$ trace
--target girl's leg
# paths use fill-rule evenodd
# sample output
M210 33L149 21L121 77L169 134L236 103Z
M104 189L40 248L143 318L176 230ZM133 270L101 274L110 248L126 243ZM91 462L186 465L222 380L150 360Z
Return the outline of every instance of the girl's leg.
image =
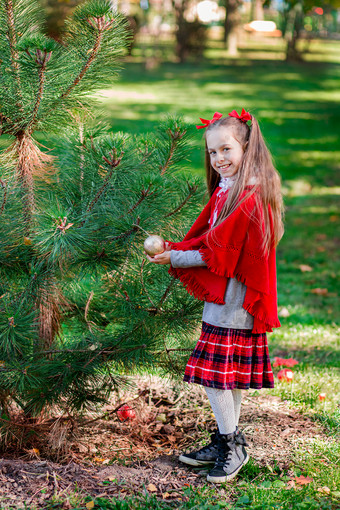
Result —
M231 434L235 432L237 423L236 420L234 399L233 395L232 390L224 390L207 387L205 387L206 392L211 406L217 422L220 434Z
M241 407L242 397L242 391L238 389L233 389L235 390L230 390L232 391L234 406L235 420L236 426L238 425L239 421Z

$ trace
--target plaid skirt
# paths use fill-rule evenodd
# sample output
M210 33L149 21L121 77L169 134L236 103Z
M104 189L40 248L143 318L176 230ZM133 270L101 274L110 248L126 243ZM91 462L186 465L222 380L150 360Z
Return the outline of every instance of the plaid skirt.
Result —
M184 381L218 389L247 389L252 388L259 389L263 387L274 388L274 379L269 356L266 333L253 334L251 330L217 327L203 322L201 336L195 348L190 357L185 370Z

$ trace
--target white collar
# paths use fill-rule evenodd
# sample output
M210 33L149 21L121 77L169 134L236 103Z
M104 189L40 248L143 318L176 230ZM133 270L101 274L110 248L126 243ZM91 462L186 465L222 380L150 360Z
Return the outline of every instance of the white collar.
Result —
M221 177L219 184L220 189L221 188L220 192L224 192L231 188L236 180L236 176L233 176L229 177Z

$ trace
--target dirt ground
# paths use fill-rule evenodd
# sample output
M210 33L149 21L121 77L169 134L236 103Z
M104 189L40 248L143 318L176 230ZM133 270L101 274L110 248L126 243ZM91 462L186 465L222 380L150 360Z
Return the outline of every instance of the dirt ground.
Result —
M196 385L174 385L161 379L145 377L138 380L138 390L127 392L102 411L107 414L99 419L77 426L68 420L59 419L50 430L49 443L47 449L38 437L31 447L22 450L21 454L14 456L10 450L5 458L0 459L0 495L1 509L18 508L44 508L51 499L62 500L74 490L96 497L124 497L149 492L169 501L180 497L179 491L185 486L199 487L205 485L207 471L203 469L188 469L176 459L180 453L203 444L208 438L208 432L214 430L215 424L204 390ZM246 435L249 445L248 452L255 462L272 468L289 470L293 451L297 445L305 445L316 436L322 438L324 433L319 425L288 406L277 397L267 395L265 391L259 392L244 392L240 422L240 427ZM135 410L136 418L121 423L114 409L122 402L127 402ZM66 499L63 508L72 508ZM219 494L223 495L225 488L218 488Z

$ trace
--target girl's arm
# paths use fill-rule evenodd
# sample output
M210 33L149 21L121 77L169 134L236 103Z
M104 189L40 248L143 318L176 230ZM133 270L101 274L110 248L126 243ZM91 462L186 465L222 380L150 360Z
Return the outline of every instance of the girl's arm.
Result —
M170 251L166 251L161 254L151 257L147 256L149 261L158 264L171 264L175 268L184 268L198 266L206 266L206 264L203 260L201 255L198 250L179 251L172 250Z

